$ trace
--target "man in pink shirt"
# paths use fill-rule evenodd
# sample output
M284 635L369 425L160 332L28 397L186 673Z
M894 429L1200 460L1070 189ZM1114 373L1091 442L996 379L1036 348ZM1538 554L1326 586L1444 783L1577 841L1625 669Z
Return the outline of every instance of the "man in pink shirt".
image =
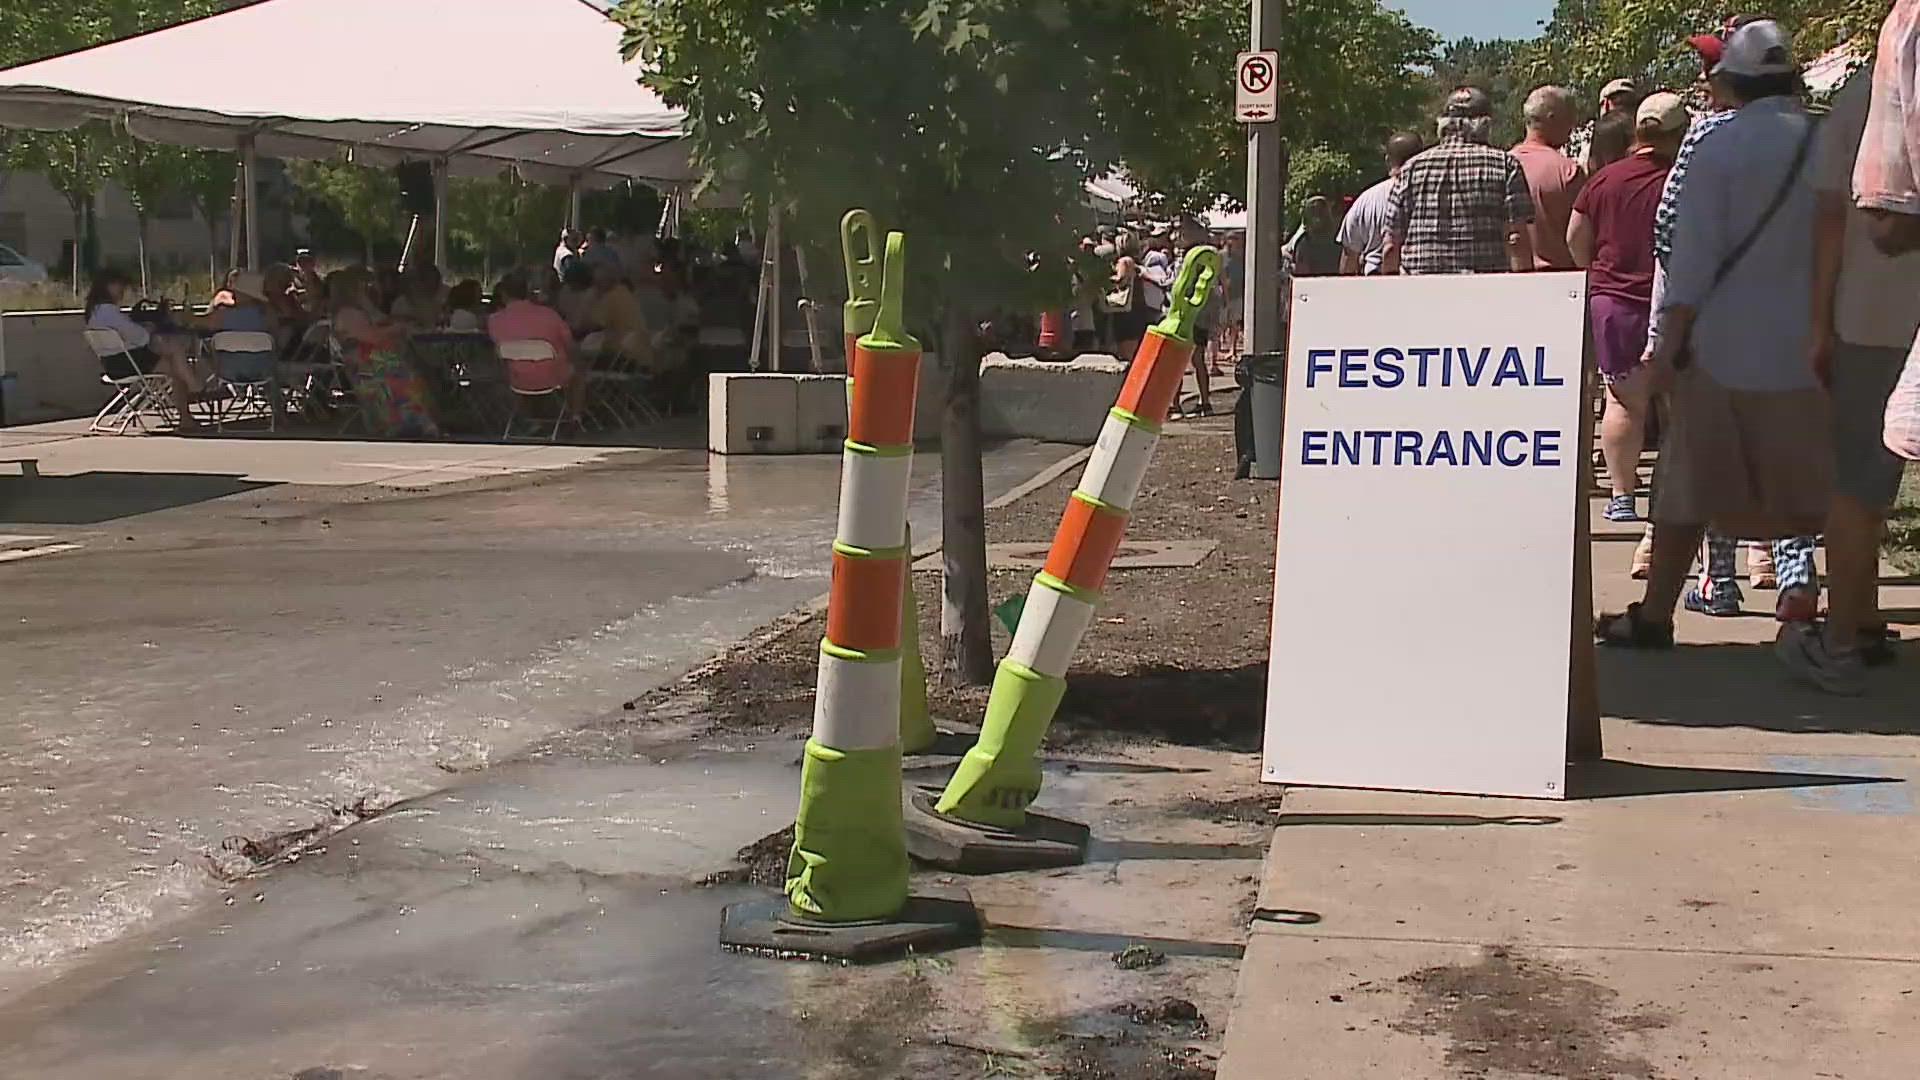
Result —
M1525 104L1527 135L1509 152L1520 162L1535 204L1535 218L1529 227L1536 270L1569 270L1577 268L1566 240L1573 205L1587 176L1583 168L1562 152L1576 125L1574 94L1562 86L1542 86L1532 91Z
M1888 255L1899 255L1920 247L1920 0L1898 0L1883 26L1874 70L1869 117L1852 179L1856 204L1872 218L1874 242Z
M553 346L554 358L540 365L522 363L514 380L522 384L534 379L550 385L567 385L569 407L577 417L582 409L588 381L584 371L576 371L572 359L574 349L572 333L564 318L554 309L532 301L525 277L514 272L501 279L493 291L497 309L487 320L488 333L496 345L512 341L543 341Z

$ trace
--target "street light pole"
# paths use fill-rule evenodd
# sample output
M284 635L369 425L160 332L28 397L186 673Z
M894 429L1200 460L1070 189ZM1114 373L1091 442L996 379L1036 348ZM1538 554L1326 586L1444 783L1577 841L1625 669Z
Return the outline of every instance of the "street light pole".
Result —
M1245 390L1251 415L1253 461L1251 475L1255 479L1277 480L1280 475L1285 318L1283 303L1282 254L1287 153L1276 121L1249 124L1247 253L1248 282L1244 291L1244 364L1251 377ZM1251 0L1251 49L1280 51L1287 0ZM1284 105L1285 81L1277 70L1274 77L1282 87Z

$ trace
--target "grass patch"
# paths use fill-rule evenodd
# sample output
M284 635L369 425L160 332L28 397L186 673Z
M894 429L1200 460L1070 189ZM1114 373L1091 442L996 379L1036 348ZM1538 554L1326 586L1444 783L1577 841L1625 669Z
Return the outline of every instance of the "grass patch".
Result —
M1906 473L1902 489L1890 516L1886 551L1890 559L1904 572L1920 574L1920 469L1909 468Z

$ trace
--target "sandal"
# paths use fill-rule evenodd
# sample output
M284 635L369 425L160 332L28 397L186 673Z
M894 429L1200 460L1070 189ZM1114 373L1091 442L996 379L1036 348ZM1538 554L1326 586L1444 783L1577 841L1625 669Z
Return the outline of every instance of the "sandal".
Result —
M1613 647L1653 650L1668 650L1675 646L1673 623L1651 624L1639 617L1643 604L1636 602L1629 605L1626 613L1602 615L1595 623L1594 634L1598 644Z

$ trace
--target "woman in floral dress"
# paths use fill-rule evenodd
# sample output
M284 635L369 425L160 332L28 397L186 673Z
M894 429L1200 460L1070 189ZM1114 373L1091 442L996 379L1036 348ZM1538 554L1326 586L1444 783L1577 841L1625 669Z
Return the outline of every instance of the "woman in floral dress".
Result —
M371 301L369 275L362 269L336 271L327 279L327 292L332 314L331 329L353 383L360 410L373 434L401 438L438 438L440 433L426 384L407 360L405 329L387 319Z

